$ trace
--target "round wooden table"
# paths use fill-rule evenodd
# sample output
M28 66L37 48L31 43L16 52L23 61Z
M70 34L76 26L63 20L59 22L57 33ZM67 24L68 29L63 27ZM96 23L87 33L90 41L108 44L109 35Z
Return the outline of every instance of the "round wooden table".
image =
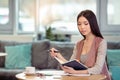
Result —
M80 76L76 75L78 76L73 75L75 76L72 76L68 75L70 76L64 75L60 75L58 74L60 71L45 71L45 73L47 73L47 75L40 77L42 76L30 75L29 76L24 73L22 73L16 74L16 78L19 80L106 80L106 76L104 75L99 74L97 75L84 76ZM49 73L48 72L51 73L53 74L48 74ZM56 74L58 75L55 75Z

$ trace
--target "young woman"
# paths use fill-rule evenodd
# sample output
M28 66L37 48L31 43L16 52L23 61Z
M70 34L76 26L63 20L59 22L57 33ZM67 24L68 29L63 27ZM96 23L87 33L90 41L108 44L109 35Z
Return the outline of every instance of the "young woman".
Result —
M83 37L84 38L80 41L78 41L74 48L73 52L73 56L72 54L71 59L77 59L75 60L79 61L87 66L89 68L86 70L74 70L74 69L70 67L64 66L61 67L64 71L68 73L83 74L83 73L88 74L88 73L91 74L105 74L107 76L107 80L111 80L110 76L109 75L107 67L105 57L106 59L106 56L107 44L105 40L100 32L96 17L94 13L90 10L86 10L82 11L82 12L78 14L77 19L77 23L78 29L81 34ZM65 62L68 61L59 53L53 52L57 49L53 48L52 48L50 53L52 57L56 57L60 59Z

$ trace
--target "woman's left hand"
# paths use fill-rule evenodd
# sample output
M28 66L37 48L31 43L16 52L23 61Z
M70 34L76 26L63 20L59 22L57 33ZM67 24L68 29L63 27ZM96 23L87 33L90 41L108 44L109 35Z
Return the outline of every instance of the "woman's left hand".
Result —
M67 73L75 74L76 70L75 70L71 67L65 66L61 66L62 69Z

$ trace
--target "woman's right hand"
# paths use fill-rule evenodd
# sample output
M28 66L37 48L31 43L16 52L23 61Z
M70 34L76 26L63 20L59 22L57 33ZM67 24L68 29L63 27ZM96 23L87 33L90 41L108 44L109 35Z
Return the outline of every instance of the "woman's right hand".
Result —
M67 61L61 54L57 49L53 48L52 49L51 47L50 52L51 57L56 58L63 62L66 62Z
M57 57L58 51L57 49L53 48L51 48L49 52L50 52L51 57L54 57L52 58Z

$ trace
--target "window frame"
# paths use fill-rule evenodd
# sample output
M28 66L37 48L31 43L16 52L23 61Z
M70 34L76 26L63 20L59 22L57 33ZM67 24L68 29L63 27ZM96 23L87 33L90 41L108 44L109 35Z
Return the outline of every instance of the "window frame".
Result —
M108 24L108 20L107 22L108 18L107 11L108 0L98 0L100 3L99 10L100 14L99 12L100 16L99 15L100 20L100 27L102 28L100 28L104 35L105 34L114 34L112 35L116 34L120 34L120 25L116 25L112 24L114 25ZM103 16L105 17L102 17Z
M96 3L97 7L96 5L97 9L96 7L97 11L96 9L97 13L97 17L100 28L100 30L101 30L103 34L112 34L112 35L116 34L120 34L120 25L111 25L106 22L108 22L107 19L107 8L108 0L97 0ZM21 32L19 33L18 30L18 17L19 19L18 11L19 7L18 6L18 2L20 1L16 0L8 0L9 4L9 21L8 23L4 25L0 24L0 34L20 34L24 33L22 34L32 34L30 33ZM37 27L39 23L37 18L35 21L35 32L37 33L39 33L38 28L39 27ZM37 11L38 13L37 9L38 11L37 5L36 7L36 16L38 16ZM37 3L38 0L36 0ZM34 32L32 33L33 35L34 33ZM105 17L102 17L103 16Z
M8 17L9 15L9 20L7 24L2 24L4 25L0 24L0 34L11 34L15 33L14 30L15 32L15 27L17 23L16 24L17 20L16 18L16 14L17 10L16 12L17 9L16 4L17 6L16 2L17 4L17 0L8 0L8 7L9 13Z
M10 20L10 16L12 11L10 11L10 6L11 4L9 0L8 1L8 7L9 13L8 17L9 15L9 19L8 23L4 24L0 24L0 33L4 34L7 33L11 33L12 32L10 26L11 21Z

